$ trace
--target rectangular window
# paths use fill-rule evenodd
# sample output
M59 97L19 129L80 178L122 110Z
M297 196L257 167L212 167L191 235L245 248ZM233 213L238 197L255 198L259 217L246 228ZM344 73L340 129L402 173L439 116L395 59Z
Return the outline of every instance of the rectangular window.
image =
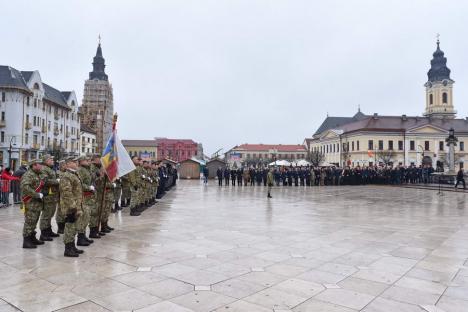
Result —
M439 141L439 151L443 151L444 149L444 142L443 141Z
M2 131L0 133L0 142L3 143L5 142L5 133L6 132Z
M399 151L403 150L403 145L404 147L403 142L404 141L398 141L398 150L401 150Z
M424 146L425 151L429 151L430 149L430 142L429 141L425 141Z
M2 102L5 102L6 100L6 96L5 92L2 92Z
M378 143L378 148L379 150L383 150L384 149L383 145L384 146L383 140L379 140Z
M29 123L29 116L27 113L26 118L26 123Z
M359 151L360 150L360 146L359 141L356 141L356 150Z
M25 144L28 144L29 142L29 135L27 132L25 135Z
M373 140L369 140L368 143L368 150L373 150L374 148Z
M45 140L44 142L44 136L41 136L41 145L44 145Z
M393 148L393 140L390 140L388 143L388 150L393 150L394 146Z
M353 152L355 148L354 144L354 141L353 140L351 146L352 144L352 150Z
M4 110L1 114L1 121L5 121L5 113Z
M461 142L459 143L460 151L464 151L464 142Z
M415 150L415 141L410 141L410 150L413 151Z
M33 135L33 144L37 144L38 140L38 136L37 135Z

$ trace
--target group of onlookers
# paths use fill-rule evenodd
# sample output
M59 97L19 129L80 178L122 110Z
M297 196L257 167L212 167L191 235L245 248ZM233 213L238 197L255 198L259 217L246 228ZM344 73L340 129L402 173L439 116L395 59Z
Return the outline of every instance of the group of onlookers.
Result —
M216 174L219 185L232 185L247 186L262 185L267 186L267 178L269 170L272 170L274 181L277 186L308 186L331 185L352 185L375 184L384 184L401 185L399 184L437 183L438 181L435 175L435 169L431 166L390 166L370 166L344 167L330 166L324 167L314 166L298 167L250 168L218 168ZM464 174L461 168L456 179L464 185ZM204 169L205 184L207 183L208 169Z
M13 172L9 167L4 168L0 165L0 189L1 193L0 200L0 208L9 206L11 205L10 196L13 193L13 200L12 198L13 203L17 204L21 202L20 193L20 184L19 180L26 170L25 166L22 166L17 170Z

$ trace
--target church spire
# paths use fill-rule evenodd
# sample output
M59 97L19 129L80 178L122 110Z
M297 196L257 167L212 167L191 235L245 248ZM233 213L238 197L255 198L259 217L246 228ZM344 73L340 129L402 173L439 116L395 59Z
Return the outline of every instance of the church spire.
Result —
M89 73L89 79L92 80L96 79L99 80L103 80L107 81L108 80L108 76L105 72L105 60L103 57L101 45L101 38L99 34L99 41L96 53L96 55L93 59L93 71Z
M433 54L433 58L431 61L431 67L427 74L428 76L428 81L432 82L437 81L442 81L446 79L450 80L450 70L447 66L447 59L444 55L444 52L440 49L440 45L439 34L437 40L437 46L436 50Z

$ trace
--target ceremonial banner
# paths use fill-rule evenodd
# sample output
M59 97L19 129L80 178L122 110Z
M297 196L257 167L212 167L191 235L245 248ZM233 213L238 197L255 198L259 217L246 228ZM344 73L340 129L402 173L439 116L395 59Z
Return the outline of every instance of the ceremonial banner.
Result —
M110 181L112 182L119 178L136 169L131 159L118 137L116 129L117 115L114 115L113 126L112 133L103 152L101 159L102 166L103 166Z

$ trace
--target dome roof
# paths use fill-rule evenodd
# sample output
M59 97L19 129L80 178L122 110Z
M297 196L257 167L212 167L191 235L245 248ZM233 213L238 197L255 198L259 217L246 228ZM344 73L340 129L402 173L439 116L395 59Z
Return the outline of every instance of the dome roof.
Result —
M447 58L444 56L444 52L440 48L440 43L438 39L437 44L437 49L433 54L433 58L431 61L431 67L427 74L428 76L428 81L434 82L435 81L442 81L446 79L450 79L450 69L446 66L447 62Z

